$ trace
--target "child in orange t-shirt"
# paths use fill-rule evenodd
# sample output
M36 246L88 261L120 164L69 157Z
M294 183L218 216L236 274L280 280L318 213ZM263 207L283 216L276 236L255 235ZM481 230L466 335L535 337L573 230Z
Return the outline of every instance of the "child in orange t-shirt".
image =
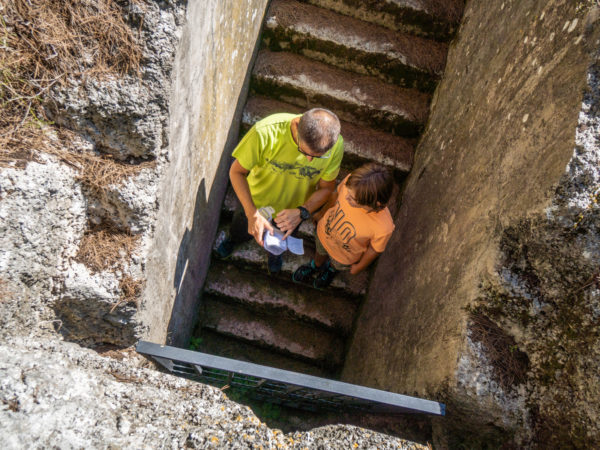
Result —
M317 275L313 283L315 287L320 289L328 287L338 271L349 270L351 274L357 274L369 266L372 261L384 251L394 229L393 219L387 206L393 190L393 179L389 170L375 163L368 163L355 170L341 182L324 207L313 217L318 221L316 229L316 250L314 258L310 263L300 266L292 276L293 281L306 282L316 273Z

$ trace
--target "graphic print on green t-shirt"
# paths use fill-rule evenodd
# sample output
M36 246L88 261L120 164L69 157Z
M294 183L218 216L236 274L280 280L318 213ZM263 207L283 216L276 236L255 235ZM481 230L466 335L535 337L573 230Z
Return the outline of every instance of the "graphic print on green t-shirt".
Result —
M284 209L290 209L302 205L314 191L320 179L327 181L334 180L338 174L343 152L343 140L340 135L334 147L324 154L322 158L314 158L311 162L300 152L292 136L290 124L293 119L301 115L282 113L269 116L255 124L242 139L232 154L243 167L250 172L247 179L255 207L272 206L276 213Z

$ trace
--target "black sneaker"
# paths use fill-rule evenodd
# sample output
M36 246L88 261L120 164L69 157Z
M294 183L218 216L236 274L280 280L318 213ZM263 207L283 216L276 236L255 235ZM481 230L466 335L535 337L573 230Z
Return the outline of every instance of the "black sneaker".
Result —
M323 289L329 286L336 275L338 271L332 267L328 260L320 269L319 267L319 272L317 276L314 281L313 286L318 289Z
M299 283L303 283L309 280L314 273L317 272L317 268L314 265L314 260L311 260L311 262L307 264L302 265L296 269L292 276L292 281Z
M282 265L282 255L274 255L270 253L268 253L268 270L271 275L273 275L277 274L281 271Z
M227 236L215 250L215 253L218 258L222 259L226 259L230 257L233 252L234 248L234 245L232 241L231 241Z

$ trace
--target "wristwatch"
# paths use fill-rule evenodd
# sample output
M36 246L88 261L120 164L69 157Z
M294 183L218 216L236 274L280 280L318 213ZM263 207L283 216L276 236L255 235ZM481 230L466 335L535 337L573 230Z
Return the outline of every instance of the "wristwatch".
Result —
M310 212L305 208L303 206L299 206L296 208L300 210L300 216L302 220L306 220L310 218L311 216Z

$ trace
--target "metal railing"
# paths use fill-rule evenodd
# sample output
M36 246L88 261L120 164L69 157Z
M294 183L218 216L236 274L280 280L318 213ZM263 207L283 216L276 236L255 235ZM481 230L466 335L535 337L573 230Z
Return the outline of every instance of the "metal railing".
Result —
M230 387L240 390L253 398L285 406L313 411L326 410L342 412L357 411L373 413L421 413L441 416L445 415L445 405L437 402L327 379L203 353L141 341L136 346L137 352L151 357L173 374L221 388Z

